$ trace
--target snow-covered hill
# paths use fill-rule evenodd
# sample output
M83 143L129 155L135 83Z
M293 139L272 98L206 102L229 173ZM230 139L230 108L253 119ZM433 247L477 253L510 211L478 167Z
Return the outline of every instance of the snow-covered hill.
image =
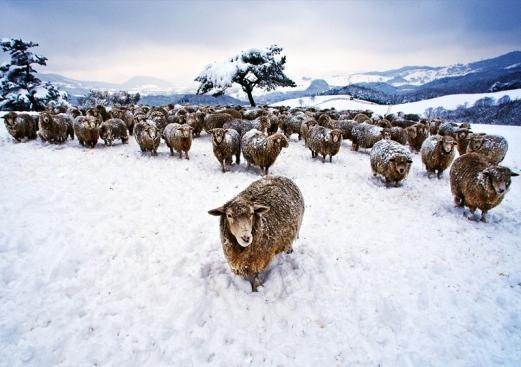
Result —
M163 143L158 157L143 156L132 138L129 145L83 149L76 140L62 145L48 145L38 141L14 144L1 124L0 137L0 366L100 366L235 365L446 366L515 366L521 359L521 246L521 179L516 177L502 205L490 212L490 223L469 222L453 205L447 175L440 180L427 178L416 155L409 179L400 188L388 188L372 177L367 152L352 153L346 140L332 164L316 161L294 136L273 167L271 173L292 178L302 190L307 207L294 254L281 256L273 263L261 292L252 294L248 283L231 273L221 250L217 219L206 212L228 200L260 176L241 165L222 175L207 135L195 140L188 161L170 157ZM521 171L521 127L475 126L473 130L503 134L511 147L504 164Z
M496 100L506 95L510 96L512 100L521 98L521 89L490 93L468 94L462 94L450 95L414 102L395 105L380 105L361 100L351 100L350 96L346 95L328 95L312 97L306 97L291 99L272 104L276 106L305 107L334 108L338 110L352 109L353 110L369 109L379 114L394 113L398 112L423 114L427 108L443 107L447 109L454 109L463 104L473 105L476 101L485 97L490 97Z

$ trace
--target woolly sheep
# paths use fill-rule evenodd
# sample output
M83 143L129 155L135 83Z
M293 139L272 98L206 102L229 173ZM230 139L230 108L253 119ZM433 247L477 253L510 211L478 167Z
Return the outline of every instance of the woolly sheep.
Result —
M156 156L157 154L157 149L160 143L161 135L154 121L150 120L146 120L137 122L134 127L134 136L136 141L139 145L142 152L151 152L151 155Z
M87 147L91 148L95 147L98 141L100 134L100 129L98 125L98 121L95 117L91 116L78 116L74 121L74 131L77 137L80 144Z
M486 216L487 212L501 203L509 189L511 182L511 178L519 175L511 171L509 168L490 163L485 157L477 153L467 153L457 158L452 165L450 172L450 179L451 189L456 207L468 207L470 211L468 218L473 220L476 208L481 210L481 221L486 222Z
M309 131L307 139L307 145L311 151L313 159L319 155L322 155L322 162L325 162L326 157L329 155L329 161L332 162L332 156L336 155L338 152L342 143L342 131L338 129L331 129L321 126L314 126Z
M374 144L378 141L382 139L382 133L383 129L377 126L373 125L372 125L365 122L354 125L352 129L352 150L357 152L360 147L365 148L372 148Z
M10 112L4 116L4 123L7 130L12 137L18 142L22 141L24 139L36 139L37 135L38 127L37 119L36 121L31 115L27 114L18 114L14 112Z
M174 153L174 149L179 154L179 158L182 158L182 153L185 152L185 158L189 160L188 151L190 150L192 143L192 135L193 127L187 124L182 124L173 123L166 126L163 132L163 137L167 146L170 148L170 152L173 157Z
M394 127L389 128L385 128L381 131L383 135L387 135L389 139L393 140L405 146L408 142L408 135L405 129L396 126Z
M66 141L68 132L68 125L66 121L61 116L55 115L54 116L48 112L41 112L39 118L38 124L39 128L37 134L42 140L53 144L58 143L62 143Z
M236 164L240 164L241 145L241 141L239 133L233 129L216 128L209 131L209 133L212 137L212 143L214 156L215 156L221 165L222 173L226 172L226 166L231 165L234 154L236 158Z
M234 119L234 117L226 113L210 113L205 116L204 121L204 130L207 132L215 128L222 128L225 123Z
M504 158L508 150L508 145L507 141L504 137L497 135L490 135L472 134L469 138L469 142L467 148L467 153L471 152L475 152L480 154L487 158L491 163L495 164L499 164Z
M430 179L432 173L433 174L437 173L437 177L441 178L443 171L447 169L455 158L455 151L454 146L457 144L451 136L447 136L433 135L426 139L423 143L420 150L422 161L426 168Z
M413 152L419 152L424 141L429 136L428 127L421 123L416 123L416 124L405 129L408 135L408 140L410 147Z
M126 123L122 119L116 118L112 118L102 123L100 129L100 136L101 138L107 146L112 146L113 142L117 139L121 139L122 144L128 144L128 131Z
M220 234L223 251L231 270L236 274L250 281L252 292L256 292L258 287L262 285L261 273L265 271L274 257L281 252L291 253L294 240L298 237L305 209L303 196L296 184L288 178L277 176L271 176L255 181L235 197L220 207L210 210L208 214L220 217Z
M406 147L399 143L389 139L384 139L375 143L370 152L370 162L373 174L373 176L382 175L388 185L393 183L396 185L405 178L408 174L412 163L412 159L409 152Z
M455 137L457 144L459 155L462 155L466 153L467 149L470 139L469 139L472 132L471 132L469 128L461 128L461 127L457 129L455 133Z
M260 167L262 175L267 175L270 167L272 166L282 149L288 147L288 139L281 133L276 133L267 137L261 132L255 129L253 129L244 135L241 141L241 146L244 158L246 159L249 168L250 165L256 165Z

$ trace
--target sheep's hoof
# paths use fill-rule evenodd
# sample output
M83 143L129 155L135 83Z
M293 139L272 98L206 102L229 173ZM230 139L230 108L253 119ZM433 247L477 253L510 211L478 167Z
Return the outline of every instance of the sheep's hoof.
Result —
M284 252L287 254L289 254L293 253L293 248L291 247Z

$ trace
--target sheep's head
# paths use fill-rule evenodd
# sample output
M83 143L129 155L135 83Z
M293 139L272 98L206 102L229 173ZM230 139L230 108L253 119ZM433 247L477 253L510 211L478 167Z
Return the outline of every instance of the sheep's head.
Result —
M390 140L391 138L391 129L389 128L384 128L381 132L382 138L385 139Z
M409 170L412 163L412 162L411 158L404 155L395 155L389 159L390 164L391 168L392 169L399 174L402 175L406 174Z
M148 136L151 140L155 140L157 138L158 134L158 130L156 126L154 121L150 121L149 119L148 123L145 124L143 130L144 134Z
M415 125L417 132L418 135L423 135L427 134L428 130L427 126L421 123L419 123Z
M310 129L318 124L316 120L309 120L303 123L309 128L307 129Z
M39 119L42 127L45 128L50 128L53 122L53 120L52 115L48 112L41 112L40 115Z
M90 129L95 129L97 128L98 120L95 118L91 116L88 116L85 121L85 127L89 128Z
M467 152L472 152L476 151L480 149L484 142L484 135L478 134L474 134L470 136L470 140L467 148Z
M231 202L221 207L209 211L208 213L211 215L223 217L227 227L233 235L240 246L245 247L249 246L253 241L253 228L257 216L260 216L269 211L269 207L252 202L241 198L237 198Z
M177 129L181 132L181 136L184 138L190 138L192 134L193 128L193 127L187 124L183 124L182 126Z
M212 141L217 145L221 144L225 137L226 130L222 128L216 128L209 131L209 132L212 136Z
M323 126L328 124L330 122L330 118L329 115L325 114L321 114L318 119L318 121L319 125Z
M330 137L333 142L336 143L340 141L341 143L343 135L343 134L342 130L338 129L334 129L330 131Z
M123 117L123 112L122 110L113 108L111 112L112 116L115 118L117 118L122 119Z
M259 122L261 126L261 131L265 132L266 131L270 128L271 125L270 120L268 117L269 116L264 115L259 118Z
M407 127L406 129L408 136L410 139L414 139L418 136L418 132L415 126L409 126L411 127Z
M288 147L288 140L284 134L280 133L276 133L268 137L274 145L280 148L280 149Z
M458 140L458 141L462 141L466 140L471 132L468 128L460 128L456 130L456 136Z
M452 152L453 150L455 145L457 145L457 144L451 136L443 136L441 140L442 148L443 152L447 153L448 154Z
M4 122L7 127L11 129L14 129L15 125L15 122L17 115L15 112L9 112L8 114L4 115Z
M484 180L484 185L489 188L492 188L498 195L502 196L506 194L509 189L511 182L511 177L519 176L519 174L512 172L509 168L501 166L489 166L481 172L482 177Z

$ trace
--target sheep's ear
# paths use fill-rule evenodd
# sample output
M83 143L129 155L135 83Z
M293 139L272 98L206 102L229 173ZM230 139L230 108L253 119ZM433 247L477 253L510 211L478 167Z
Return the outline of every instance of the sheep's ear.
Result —
M490 172L489 168L485 168L487 169L485 169L480 173L485 177L490 177Z
M269 211L270 209L269 207L262 205L258 204L254 204L254 212L258 214L263 214Z
M511 171L511 177L515 177L520 175L519 174Z
M208 133L213 135L215 133L215 129L212 129L208 131Z
M209 214L213 216L221 216L225 214L225 210L223 206L208 211L208 215Z

